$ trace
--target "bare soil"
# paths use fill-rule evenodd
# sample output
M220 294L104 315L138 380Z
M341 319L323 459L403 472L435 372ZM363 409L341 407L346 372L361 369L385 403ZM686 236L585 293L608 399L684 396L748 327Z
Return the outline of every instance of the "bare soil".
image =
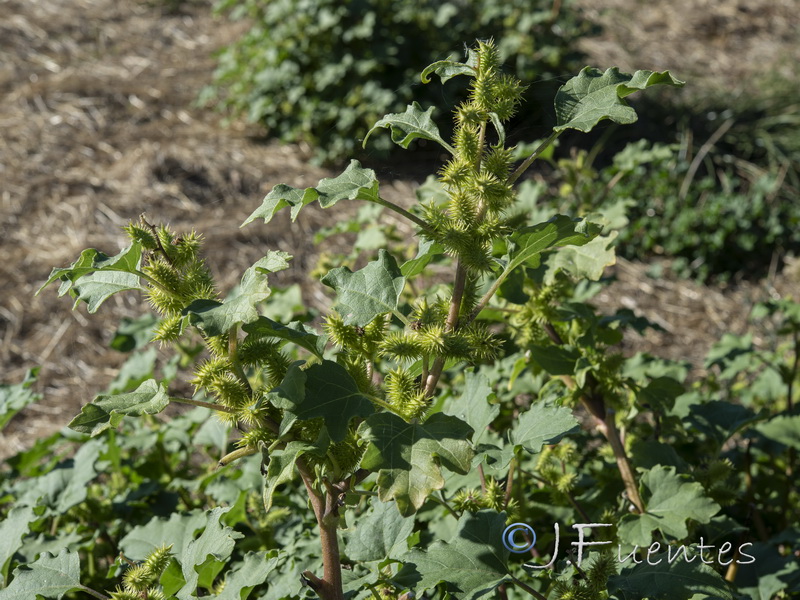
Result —
M311 242L314 233L335 217L309 206L291 228L284 214L271 223L238 228L275 183L307 186L335 173L308 164L301 148L264 142L257 127L236 123L224 127L220 116L192 104L214 70L213 52L239 35L244 27L212 16L209 2L185 2L171 13L166 2L118 2L114 0L0 0L0 299L0 382L17 382L32 366L42 366L37 389L45 398L15 418L0 436L0 458L27 447L35 437L57 430L113 378L126 356L106 349L121 316L139 316L145 307L135 293L115 297L90 316L83 306L70 312L70 299L57 297L55 286L35 295L53 267L69 265L85 247L93 247L114 255L126 242L120 228L144 211L150 220L205 232L209 262L224 290L235 284L241 272L271 248L295 254L294 268L274 280L280 285L303 281L306 302L323 309L330 303L320 289L306 283L306 275L316 263L318 251ZM791 0L646 3L633 0L605 0L586 4L587 14L606 25L604 37L584 42L593 64L618 64L624 68L671 68L680 74L706 74L712 66L721 83L741 81L770 60L779 68L797 45L798 17ZM648 279L645 266L621 261L615 270L618 281L598 297L603 310L631 307L664 326L665 332L627 341L625 351L647 350L662 356L687 360L700 369L707 348L726 331L746 330L748 308L755 300L788 292L789 277L771 273L759 284L741 283L723 290L670 279ZM410 204L417 181L397 176L384 187L384 195L399 204ZM631 7L645 16L638 24L614 21L613 13L632 14ZM717 43L698 46L697 31L705 31Z

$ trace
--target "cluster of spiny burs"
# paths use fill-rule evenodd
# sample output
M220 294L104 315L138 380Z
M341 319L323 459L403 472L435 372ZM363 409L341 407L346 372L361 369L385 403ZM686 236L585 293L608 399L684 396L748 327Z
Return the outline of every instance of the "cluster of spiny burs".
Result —
M150 225L143 217L139 223L131 223L125 229L129 237L144 248L141 274L146 283L148 301L162 318L152 340L178 345L190 329L198 331L209 355L196 366L191 384L212 400L220 420L237 426L243 432L237 443L239 449L221 460L223 464L256 451L263 445L270 449L291 439L315 442L323 425L321 419L299 421L278 440L276 424L282 421L282 410L272 405L266 397L284 378L293 359L283 351L286 341L251 333L240 339L238 325L220 335L208 335L192 326L186 308L196 301L217 300L218 294L210 271L201 255L202 236L193 231L178 236L165 225ZM325 457L308 456L308 463L339 473L354 471L363 451L352 433L340 442L332 443Z
M161 546L153 550L144 561L138 564L131 564L123 576L123 585L110 594L110 600L166 600L167 596L163 592L158 585L158 581L169 564L172 555L170 551L173 546Z
M409 318L409 325L403 330L387 331L388 324L385 318L379 317L365 328L347 326L337 314L329 316L325 325L326 331L345 357L345 365L357 381L370 385L372 380L370 366L377 357L384 357L398 364L384 378L383 392L392 410L409 421L423 416L430 406L433 389L429 386L426 375L436 360L459 360L479 362L495 358L501 343L483 324L474 322L471 314L478 302L477 287L478 277L492 269L492 247L494 242L508 232L503 219L504 211L514 202L515 194L509 179L512 165L512 150L500 143L492 144L489 138L498 137L492 122L507 122L514 114L525 88L516 78L502 73L497 47L490 41L481 43L471 55L470 64L474 70L469 89L469 98L455 109L454 154L438 174L449 199L444 207L434 201L422 204L423 217L429 226L418 234L442 245L446 252L457 260L457 279L461 277L460 289L450 296L417 299Z

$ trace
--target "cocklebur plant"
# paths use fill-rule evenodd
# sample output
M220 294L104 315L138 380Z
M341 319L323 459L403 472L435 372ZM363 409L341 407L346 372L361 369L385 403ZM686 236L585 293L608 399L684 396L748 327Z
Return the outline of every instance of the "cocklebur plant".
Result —
M524 85L502 72L494 44L481 41L464 62L438 61L422 71L422 80L469 77L469 99L455 109L455 132L450 143L441 137L429 111L413 103L404 113L387 115L369 133L387 127L393 141L406 148L416 137L439 143L449 157L437 174L445 193L408 210L382 198L374 172L353 161L342 174L305 190L278 184L245 222L270 221L279 210L289 207L293 221L304 206L317 201L324 210L343 200L369 201L398 213L419 228L418 255L401 264L385 249L362 269L334 268L321 279L335 294L335 306L318 331L299 322L279 323L258 312L271 293L267 275L289 267L289 254L272 251L245 271L239 286L223 300L201 255L201 237L193 232L177 234L144 218L126 228L132 244L113 257L88 249L71 267L54 269L45 286L60 280L59 295L69 294L93 312L113 293L141 289L161 319L153 340L170 345L197 335L206 350L190 381L198 392L191 398L175 397L157 380L144 381L135 391L97 396L69 426L93 437L120 424L124 416L154 415L174 402L210 409L240 432L233 449L218 461L222 467L256 457L263 475L263 504L266 511L300 478L317 525L322 572L304 568L301 580L323 600L340 600L350 593L358 597L397 597L413 589L472 599L498 590L507 597L577 597L603 589L612 572L599 558L584 582L513 575L502 533L511 515L531 515L534 505L520 493L529 482L530 457L578 430L573 411L582 404L588 423L602 433L618 470L615 482L628 500L621 509L644 519L646 504L607 394L610 383L589 369L580 377L558 372L564 393L552 386L526 407L497 400L495 390L507 384L488 380L493 365L513 364L509 387L527 367L527 359L507 350L516 342L496 313L518 312L504 305L517 287L554 285L560 272L581 278L599 277L568 251L577 249L603 267L613 259L597 225L562 215L534 224L507 219L517 201L515 183L564 130L589 131L604 119L631 124L637 115L624 98L654 85L683 85L667 72L638 71L632 75L587 68L560 88L555 101L557 127L518 165L506 144L504 124L519 110ZM212 547L201 547L189 563L170 568L168 592L180 599L194 597L199 586L213 591L217 575ZM524 322L509 323L532 339L546 337L557 347L574 341L543 307L549 291ZM572 499L573 482L566 472L557 478L542 458L540 482ZM426 284L425 268L436 261L452 267L452 285ZM269 598L286 597L268 583L269 570L262 566L263 578L241 591L241 599L266 580ZM439 520L450 541L435 541L424 523ZM554 281L544 282L528 276L546 261ZM659 472L643 482L648 489L675 474ZM214 509L207 531L218 531L221 513ZM614 373L613 363L596 372Z

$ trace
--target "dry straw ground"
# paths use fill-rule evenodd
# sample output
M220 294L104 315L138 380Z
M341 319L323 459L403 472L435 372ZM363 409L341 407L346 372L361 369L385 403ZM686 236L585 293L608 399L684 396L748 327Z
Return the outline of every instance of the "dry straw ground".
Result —
M306 164L300 149L262 142L258 129L240 124L225 128L216 114L191 106L200 88L209 82L214 65L212 53L240 33L241 27L213 17L208 2L185 2L171 14L165 2L98 0L0 0L0 257L0 382L18 382L29 367L42 366L38 387L45 399L20 414L0 437L0 458L27 446L37 436L60 428L113 377L124 357L105 348L120 317L139 315L144 307L134 293L112 299L95 315L70 310L70 301L56 298L55 288L33 297L53 266L66 266L87 246L114 253L125 243L119 227L145 210L150 219L169 222L177 228L195 227L206 234L208 259L225 290L234 284L240 272L271 248L295 254L294 268L277 282L303 281L318 256L309 239L334 216L309 208L292 228L284 216L266 226L237 227L274 184L309 185L332 173ZM593 64L631 68L671 68L683 76L706 76L710 68L722 86L743 84L753 69L796 53L798 19L792 0L643 2L634 0L585 1L587 13L606 25L604 37L584 42ZM748 306L755 300L784 292L780 276L720 291L685 282L647 279L644 265L622 263L615 269L619 281L599 298L607 310L620 306L637 309L666 328L666 333L626 341L626 351L644 349L699 365L707 347L726 330L744 331ZM410 203L416 181L396 177L384 190L387 197L401 204ZM324 309L328 301L318 288L305 284L306 301Z

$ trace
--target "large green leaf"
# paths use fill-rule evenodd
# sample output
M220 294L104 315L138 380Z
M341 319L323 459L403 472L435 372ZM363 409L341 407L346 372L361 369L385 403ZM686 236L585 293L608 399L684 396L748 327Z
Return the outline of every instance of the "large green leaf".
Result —
M565 435L576 429L579 424L568 407L557 407L541 403L535 403L517 419L515 424L509 435L510 442L516 446L521 446L531 453L538 453L544 444L555 443Z
M680 560L670 563L666 554L648 555L648 562L642 562L632 567L624 569L620 575L612 576L609 580L608 589L613 600L641 600L645 598L653 600L688 600L695 597L713 600L733 600L734 596L730 592L723 578L711 567L698 561L688 562Z
M485 596L510 579L507 566L508 550L501 544L505 526L505 513L482 510L475 514L466 511L459 520L456 533L448 542L440 541L434 542L427 551L412 549L403 559L406 564L394 579L401 585L413 588L417 592L430 589L443 582L458 600L472 600Z
M475 76L476 70L474 66L474 51L470 50L470 56L473 60L473 64L468 64L450 60L443 60L435 62L424 69L420 77L422 82L426 84L430 82L430 74L434 73L438 75L443 83L456 76L461 75Z
M95 436L112 427L118 426L122 420L123 416L140 416L144 414L156 414L162 411L169 403L169 397L164 386L151 379L141 384L135 391L123 394L109 395L99 395L89 404L83 406L81 413L72 420L68 425L73 430Z
M328 208L340 200L352 200L356 199L377 202L379 198L378 181L373 170L363 168L358 160L352 160L346 170L337 177L321 179L316 188L312 187L301 189L282 184L275 186L264 199L261 206L254 211L241 226L246 225L259 218L263 218L266 224L273 218L274 214L283 208L291 207L291 218L293 222L303 207L317 200L322 208Z
M277 487L292 480L294 473L295 464L298 457L305 453L315 449L313 445L298 441L290 441L284 449L275 450L269 454L269 460L266 471L265 476L263 496L264 507L267 512L271 509L273 496Z
M235 544L235 540L244 536L231 528L220 523L220 517L230 509L219 507L206 513L207 517L205 528L202 534L188 543L181 554L176 556L181 565L185 584L176 594L179 600L195 600L197 587L211 589L213 582L231 555Z
M468 424L474 431L472 441L476 445L482 441L486 434L488 427L500 412L499 404L490 403L494 398L494 394L485 375L472 372L467 372L465 376L464 393L457 399L451 398L447 404L444 412L459 418Z
M30 523L37 518L32 507L28 506L16 506L7 513L5 518L0 525L0 582L8 583L7 578L7 572L11 559L14 555L22 546L22 538L28 533Z
M59 298L68 292L76 299L75 306L82 300L88 304L88 311L93 314L107 298L118 292L130 289L140 289L139 278L137 274L141 263L142 247L137 241L112 257L93 249L84 250L78 260L69 267L53 269L48 279L37 291L37 295L46 287L53 282L60 279L62 283L58 291Z
M246 333L260 337L273 337L291 342L309 351L321 359L325 348L326 337L318 335L298 321L294 321L284 325L264 316L260 316L255 322L245 324L242 328Z
M200 510L196 510L185 514L172 513L168 519L161 517L153 517L148 523L134 527L120 540L119 545L125 556L133 560L142 561L157 548L163 545L172 545L171 553L177 556L183 555L185 547L194 539L197 532L203 528L208 520L206 513Z
M214 600L246 600L254 587L263 583L275 568L279 560L276 550L268 552L249 552L245 554L243 562L235 564L227 574L222 592L214 597Z
M413 102L404 113L393 113L385 116L375 123L364 138L363 144L365 148L369 136L378 128L390 128L392 141L406 149L414 139L419 138L435 141L454 155L455 150L442 138L436 125L431 118L433 106L424 111L417 102Z
M374 413L373 404L360 391L356 383L343 366L331 361L325 360L304 370L296 363L290 367L281 385L269 394L269 401L277 407L283 409L298 419L305 420L321 417L332 441L339 442L345 438L350 419L359 416L364 417Z
M646 472L641 478L641 484L650 491L650 497L646 502L646 511L641 514L629 514L624 516L618 527L618 532L621 540L632 545L646 546L650 545L653 531L658 530L679 540L689 535L685 520L690 519L705 524L719 511L720 506L708 497L700 483L691 481L687 476L677 474L675 468L659 465Z
M555 247L571 245L581 245L586 244L596 237L601 231L600 227L580 219L575 219L562 215L557 215L546 222L533 226L524 227L516 231L511 238L515 245L505 272L509 272L518 266L529 261L533 261L533 266L538 265L538 255L545 250Z
M408 550L407 538L411 535L414 525L414 519L400 514L395 503L391 502L384 502L372 496L370 504L371 508L367 513L352 518L348 528L344 531L345 545L345 553L349 559L357 561L382 561L387 558L397 559ZM353 511L348 511L347 515L351 516Z
M80 584L80 567L78 554L64 550L56 557L44 552L33 564L19 567L13 571L13 579L10 585L4 589L0 590L0 600L34 600L40 598L60 600L66 593L75 590L82 590L87 589Z
M472 428L456 417L439 413L434 414L424 423L407 423L393 413L379 413L371 416L360 426L359 432L370 444L362 460L361 467L370 470L379 470L378 476L379 498L385 502L395 498L400 514L408 517L421 507L432 491L440 489L444 486L445 481L440 469L440 465L452 471L463 474L469 470L473 453L468 441L473 433Z
M184 313L208 335L215 336L228 332L234 326L241 323L251 323L259 318L257 306L270 295L267 274L288 268L291 257L287 252L271 251L269 253L246 270L238 287L222 303L212 300L196 300L184 309Z
M73 457L60 462L56 467L44 475L21 482L24 486L18 498L18 504L37 505L46 506L48 515L60 515L87 499L88 485L99 473L95 466L101 454L106 449L106 441L102 439L88 441L81 446Z
M40 367L35 367L27 372L22 382L15 384L0 384L0 431L4 428L13 417L21 410L30 404L41 399L41 394L37 394L31 389L37 378Z
M621 124L630 124L637 120L636 111L623 99L635 92L659 84L682 87L685 83L676 79L667 71L655 72L644 70L636 71L633 75L621 73L615 67L602 72L596 68L586 67L558 90L555 99L555 107L557 122L554 131L559 132L569 129L588 132L602 120L608 119Z
M612 243L619 233L615 231L606 236L600 236L581 246L572 245L563 247L554 252L547 260L548 269L544 280L547 285L554 281L558 271L563 271L580 280L585 278L596 282L603 274L606 267L615 264L616 256Z
M378 259L369 263L363 268L355 272L346 267L339 267L328 272L322 279L322 283L335 289L337 293L337 308L347 325L367 326L376 316L397 310L398 301L405 284L405 280L394 258L385 250L380 250Z

